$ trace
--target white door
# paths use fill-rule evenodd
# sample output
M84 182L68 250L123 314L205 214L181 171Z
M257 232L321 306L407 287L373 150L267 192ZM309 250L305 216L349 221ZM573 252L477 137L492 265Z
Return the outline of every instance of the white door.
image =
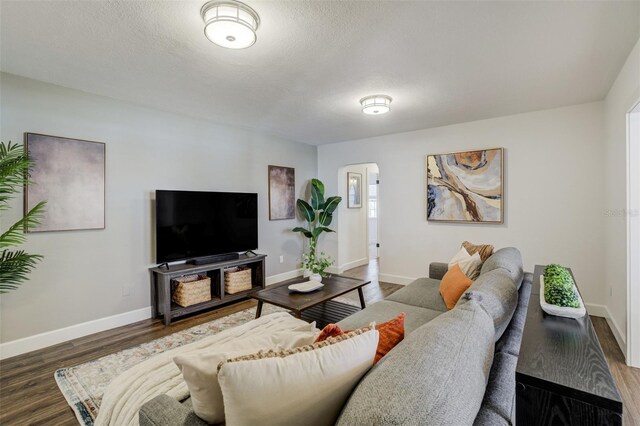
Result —
M368 173L368 197L367 204L368 226L368 247L369 259L374 259L378 258L378 181L378 173Z
M627 216L628 236L628 278L627 301L627 345L626 364L640 369L640 260L640 203L640 102L628 116L628 147L629 161L628 165L629 177L628 208Z

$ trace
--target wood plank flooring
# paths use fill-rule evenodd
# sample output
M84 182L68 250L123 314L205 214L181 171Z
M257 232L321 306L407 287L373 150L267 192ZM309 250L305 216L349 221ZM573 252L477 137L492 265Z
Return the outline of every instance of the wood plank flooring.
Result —
M255 301L246 301L179 321L165 328L160 320L147 320L88 336L30 353L0 361L0 425L78 425L77 420L58 389L53 376L55 369L74 366L200 324L225 316L238 311L256 306ZM640 370L625 366L623 357L605 320L594 316L593 323L625 403L625 425L640 426ZM363 289L367 304L381 300L402 286L378 282L378 262L349 270L343 275L373 281ZM358 301L357 291L344 296Z
M624 424L627 426L640 426L640 369L626 366L623 354L618 345L612 332L605 319L601 317L591 317L593 325L603 350L613 376L623 400L624 418Z

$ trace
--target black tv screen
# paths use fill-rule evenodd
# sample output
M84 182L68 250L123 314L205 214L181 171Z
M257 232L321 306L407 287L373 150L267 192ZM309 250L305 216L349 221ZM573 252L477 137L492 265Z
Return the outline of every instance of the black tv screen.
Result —
M157 263L169 262L227 253L255 250L258 246L257 193L205 192L156 190L156 255Z

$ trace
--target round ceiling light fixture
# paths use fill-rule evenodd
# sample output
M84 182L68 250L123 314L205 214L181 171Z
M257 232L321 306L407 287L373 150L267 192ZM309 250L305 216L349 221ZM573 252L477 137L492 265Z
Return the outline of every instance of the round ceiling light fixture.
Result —
M243 3L234 0L214 1L216 0L205 3L201 10L201 15L205 25L204 34L213 43L222 47L234 49L243 49L251 46L257 41L256 31L260 23L259 15L250 7Z
M362 107L362 112L366 114L373 115L378 115L386 113L390 111L390 104L392 100L391 96L384 95L372 95L363 98L359 101Z

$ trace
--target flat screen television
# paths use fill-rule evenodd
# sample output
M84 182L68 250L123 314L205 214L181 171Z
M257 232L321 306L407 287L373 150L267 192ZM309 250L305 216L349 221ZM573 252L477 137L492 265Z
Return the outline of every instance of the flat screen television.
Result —
M258 228L257 193L206 192L186 191L156 190L155 214L156 218L156 261L160 263L194 259L196 258L258 249Z

